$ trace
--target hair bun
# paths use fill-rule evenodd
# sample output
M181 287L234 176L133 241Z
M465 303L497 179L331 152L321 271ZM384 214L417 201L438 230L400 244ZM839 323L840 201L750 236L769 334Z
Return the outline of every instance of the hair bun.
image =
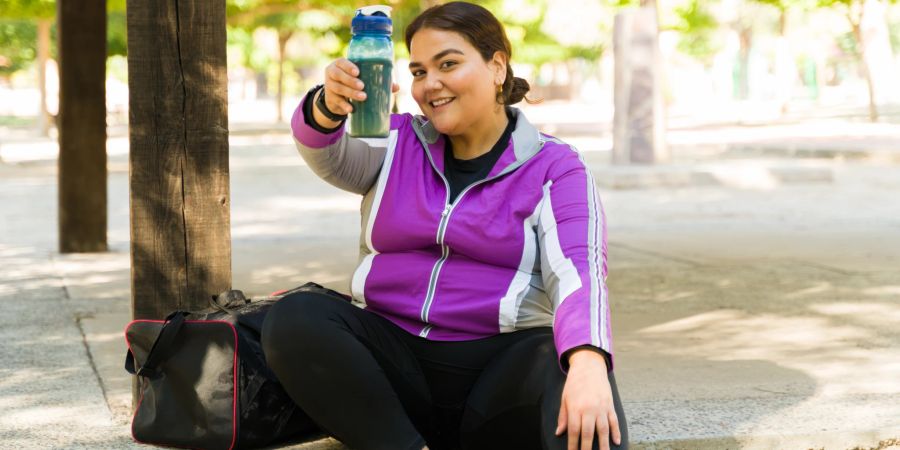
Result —
M530 84L525 79L517 77L513 77L511 89L506 99L506 104L511 105L522 101L530 90Z

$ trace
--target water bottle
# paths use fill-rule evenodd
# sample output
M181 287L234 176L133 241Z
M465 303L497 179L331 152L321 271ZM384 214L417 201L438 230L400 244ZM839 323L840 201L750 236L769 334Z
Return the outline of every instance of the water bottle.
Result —
M364 83L365 101L350 100L354 110L350 117L350 135L356 137L387 137L390 129L390 108L393 60L394 55L391 37L392 29L392 22L390 18L391 7L378 5L359 8L351 22L352 36L348 50L348 59L359 68L359 79Z

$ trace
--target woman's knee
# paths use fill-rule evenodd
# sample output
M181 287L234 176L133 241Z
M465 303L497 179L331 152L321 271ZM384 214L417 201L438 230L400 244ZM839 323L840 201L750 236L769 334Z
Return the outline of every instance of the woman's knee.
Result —
M329 317L335 314L336 304L342 301L325 295L314 293L303 292L287 296L275 303L268 312L262 328L261 342L269 365L277 365L278 358L296 358L298 352L310 346L302 344L319 341L317 337L323 332L322 328L333 322L329 321Z
M465 449L500 448L541 448L542 434L541 422L543 399L546 395L555 395L556 389L551 385L560 383L561 373L558 367L552 333L548 332L529 336L505 349L485 368L469 395L460 428L461 441ZM558 378L554 372L560 372Z
M484 417L492 417L502 413L509 408L524 405L538 405L545 389L549 378L553 378L553 371L559 371L556 362L556 353L551 333L531 335L509 347L495 357L480 375L468 397L464 419L464 428L478 428ZM510 384L509 380L518 380Z

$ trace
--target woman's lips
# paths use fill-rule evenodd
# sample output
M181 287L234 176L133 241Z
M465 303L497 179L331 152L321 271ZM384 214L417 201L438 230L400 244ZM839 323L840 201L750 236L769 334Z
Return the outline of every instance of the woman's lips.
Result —
M443 109L448 105L452 103L455 99L455 97L451 97L448 102L446 99L442 99L438 100L437 105L435 103L437 102L430 102L430 105L434 111L439 111Z

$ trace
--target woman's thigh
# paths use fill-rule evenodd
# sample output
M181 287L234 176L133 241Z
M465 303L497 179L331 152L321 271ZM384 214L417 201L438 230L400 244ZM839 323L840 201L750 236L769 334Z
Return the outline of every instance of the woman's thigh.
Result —
M528 336L499 354L484 370L469 395L461 425L461 439L464 449L516 448L521 449L567 449L566 436L555 436L562 391L565 381L565 376L560 369L551 329L547 329L544 333ZM614 446L610 439L610 449L627 448L627 424L613 373L609 372L608 377L619 422L622 439L620 446ZM600 447L595 439L593 448Z
M269 312L263 327L262 341L267 361L290 396L325 430L354 448L420 448L424 442L417 429L423 424L415 422L428 414L428 389L415 357L402 340L402 330L382 317L361 309L340 298L314 293L299 293L281 299Z
M411 335L405 339L418 361L428 385L432 402L431 419L433 426L431 432L427 435L429 447L434 450L452 449L459 448L459 429L466 401L473 387L484 370L496 357L512 345L532 335L546 333L540 329L530 329L509 333L504 333L484 338L465 341L433 341Z

